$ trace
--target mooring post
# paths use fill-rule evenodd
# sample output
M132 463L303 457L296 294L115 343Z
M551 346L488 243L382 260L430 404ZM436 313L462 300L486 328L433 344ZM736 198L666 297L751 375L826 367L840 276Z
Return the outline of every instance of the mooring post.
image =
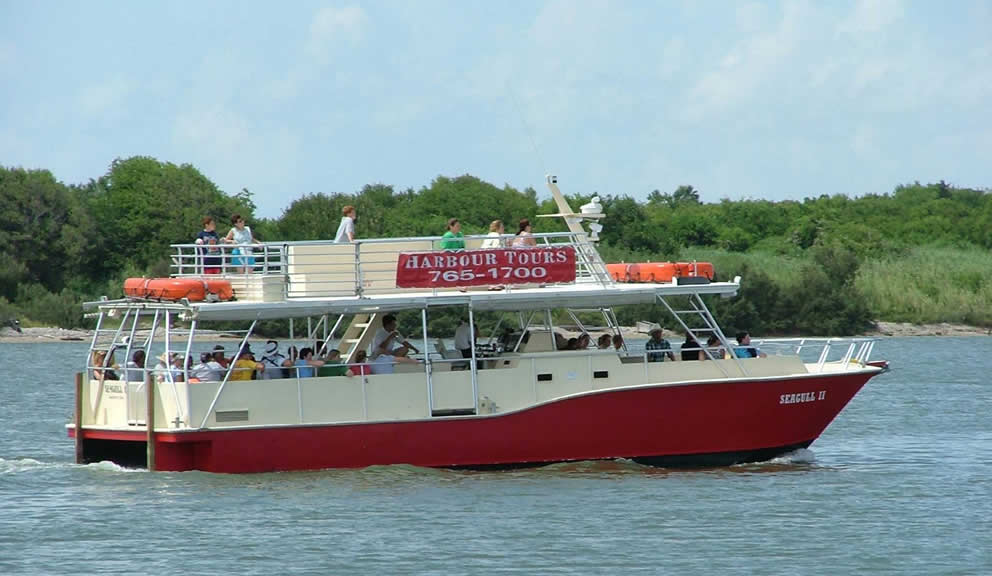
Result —
M146 417L146 452L147 468L150 472L155 470L155 434L154 430L155 426L155 382L152 374L148 371L145 378L145 384L147 404Z
M83 402L83 378L84 374L78 371L75 375L75 409L74 428L75 450L75 461L78 465L84 463L83 435L82 430Z

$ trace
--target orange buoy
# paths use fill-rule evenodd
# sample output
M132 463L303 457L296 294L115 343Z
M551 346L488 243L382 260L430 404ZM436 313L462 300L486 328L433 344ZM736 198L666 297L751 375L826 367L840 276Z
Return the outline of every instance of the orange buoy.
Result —
M626 282L630 281L628 269L629 265L624 263L611 263L606 265L607 270L612 279L617 282Z
M136 298L162 300L175 300L186 299L190 301L202 301L207 300L209 295L210 299L229 300L233 298L233 289L229 281L217 279L206 280L193 278L127 278L124 283L124 292L126 296Z
M205 281L207 294L212 295L218 300L223 301L232 300L234 296L233 288L230 281L221 279L208 279L203 280Z
M607 264L607 269L613 279L619 282L652 283L671 283L674 278L687 277L704 277L710 280L714 279L714 268L711 262L648 262L646 263L625 264L619 263Z
M704 277L710 280L714 279L714 268L712 263L706 262L679 262L675 264L677 277Z
M675 265L670 262L660 262L656 263L641 263L629 265L629 274L632 282L645 283L666 283L671 282L676 273Z

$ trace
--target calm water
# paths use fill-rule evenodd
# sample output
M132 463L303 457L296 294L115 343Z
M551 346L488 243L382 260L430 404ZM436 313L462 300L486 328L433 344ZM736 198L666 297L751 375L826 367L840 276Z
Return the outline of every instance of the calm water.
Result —
M665 471L623 462L569 464L515 472L452 472L400 466L356 470L238 476L130 471L105 463L83 466L72 465L73 447L63 428L72 411L72 375L85 359L85 346L78 343L0 344L0 363L6 368L0 398L0 574L276 574L287 573L580 574L681 573L796 574L992 574L992 338L886 339L877 344L874 357L890 359L895 369L869 383L811 449L774 463L703 471Z

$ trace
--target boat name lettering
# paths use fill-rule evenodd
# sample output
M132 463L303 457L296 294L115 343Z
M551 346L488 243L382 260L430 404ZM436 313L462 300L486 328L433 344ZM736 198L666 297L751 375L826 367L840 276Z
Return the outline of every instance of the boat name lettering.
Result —
M821 400L825 400L826 396L826 391L824 390L814 392L809 392L785 394L780 395L779 404L793 404L811 402Z
M521 249L490 249L400 253L397 265L396 284L400 288L415 287L459 287L482 285L571 282L575 280L575 250L570 245Z
M123 386L120 384L113 384L105 382L103 390L105 394L123 394Z

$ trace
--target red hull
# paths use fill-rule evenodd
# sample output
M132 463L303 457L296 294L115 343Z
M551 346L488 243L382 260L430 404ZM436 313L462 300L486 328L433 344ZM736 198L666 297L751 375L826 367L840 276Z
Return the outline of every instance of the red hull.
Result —
M560 400L521 411L490 416L362 424L275 427L157 434L156 467L160 470L200 470L229 473L356 467L402 463L432 467L481 467L525 465L565 461L628 458L664 465L702 463L725 464L766 459L812 443L876 371L772 380L657 386L605 391ZM112 459L116 450L144 455L144 432L114 432L88 429L84 431L86 460Z

